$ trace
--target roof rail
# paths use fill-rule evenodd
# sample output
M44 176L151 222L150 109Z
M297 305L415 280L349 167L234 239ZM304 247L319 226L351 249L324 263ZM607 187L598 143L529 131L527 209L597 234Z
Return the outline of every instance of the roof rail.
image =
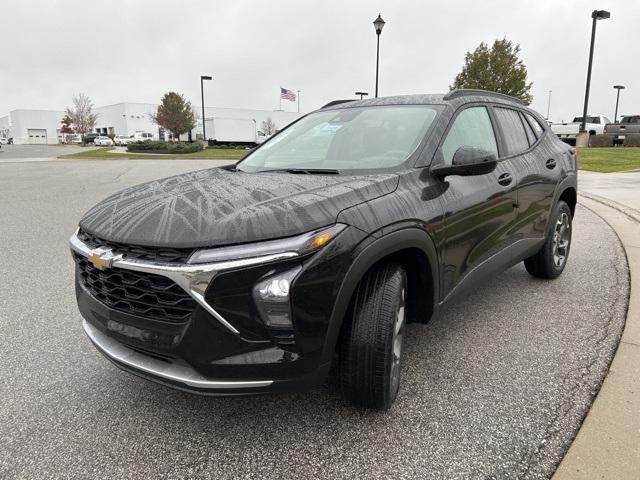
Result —
M344 99L342 100L335 100L328 103L322 107L320 108L326 108L332 106L333 106L344 103L356 101L356 99Z
M443 100L451 100L457 98L469 96L489 96L508 100L524 105L523 101L515 97L508 95L496 92L479 89L455 89L444 95Z

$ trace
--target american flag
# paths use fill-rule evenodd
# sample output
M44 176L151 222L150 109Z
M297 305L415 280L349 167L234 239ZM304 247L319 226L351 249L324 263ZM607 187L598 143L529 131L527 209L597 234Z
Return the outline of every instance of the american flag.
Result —
M281 87L281 99L285 99L290 101L295 102L296 98L296 94L292 91L285 89Z

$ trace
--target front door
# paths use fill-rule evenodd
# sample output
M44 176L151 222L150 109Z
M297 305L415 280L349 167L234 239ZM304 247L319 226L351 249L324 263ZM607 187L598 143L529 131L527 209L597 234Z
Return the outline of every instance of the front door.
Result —
M475 176L448 176L444 181L446 191L441 197L444 213L444 222L439 236L442 242L442 265L441 286L442 300L483 278L508 266L511 262L510 247L514 240L511 228L516 219L516 173L510 161L500 161L495 171L488 174ZM459 112L453 121L436 156L435 163L450 164L457 149L461 147L475 147L490 151L499 156L498 139L494 122L487 106L471 106Z

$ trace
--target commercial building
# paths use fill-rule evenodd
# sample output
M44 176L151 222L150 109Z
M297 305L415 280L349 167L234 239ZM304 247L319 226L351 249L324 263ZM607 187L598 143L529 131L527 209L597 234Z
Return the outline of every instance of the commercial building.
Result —
M13 138L14 144L55 144L61 142L60 127L65 111L33 110L18 109L12 111L6 116L0 118L0 137ZM100 133L107 134L112 133L130 136L137 132L146 132L156 135L160 132L158 126L152 122L151 115L157 110L158 104L132 103L120 103L106 106L93 108L98 116L94 131ZM209 122L211 118L252 120L256 126L256 130L260 129L262 122L268 118L272 119L279 130L304 114L303 113L276 111L227 108L215 107L205 107L205 119ZM194 140L202 137L202 126L200 118L198 124L192 131L192 136ZM201 116L201 106L194 106L194 110ZM206 130L208 138L210 132Z

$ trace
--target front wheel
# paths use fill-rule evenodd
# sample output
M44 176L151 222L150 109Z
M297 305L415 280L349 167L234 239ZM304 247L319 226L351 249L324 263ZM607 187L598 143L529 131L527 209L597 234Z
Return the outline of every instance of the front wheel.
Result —
M544 244L540 251L525 260L524 263L527 270L533 277L545 278L549 279L558 277L563 271L566 265L571 245L572 229L572 215L571 210L565 201L560 200L556 205L552 214L552 220L548 234Z
M406 322L407 276L403 267L395 263L385 263L374 268L366 274L357 287L346 317L340 345L339 377L343 392L346 398L356 405L381 410L388 409L396 399L399 390L403 340Z

